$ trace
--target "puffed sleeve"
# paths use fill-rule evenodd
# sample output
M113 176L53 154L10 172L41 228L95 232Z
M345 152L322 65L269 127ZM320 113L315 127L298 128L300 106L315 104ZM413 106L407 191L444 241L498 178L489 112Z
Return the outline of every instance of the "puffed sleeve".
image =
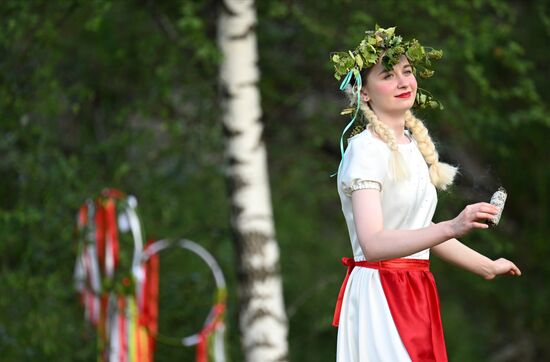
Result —
M380 146L386 146L364 137L358 136L350 140L344 156L339 174L339 178L342 190L347 196L351 196L352 192L361 189L376 189L381 191L387 170L388 160L388 152Z

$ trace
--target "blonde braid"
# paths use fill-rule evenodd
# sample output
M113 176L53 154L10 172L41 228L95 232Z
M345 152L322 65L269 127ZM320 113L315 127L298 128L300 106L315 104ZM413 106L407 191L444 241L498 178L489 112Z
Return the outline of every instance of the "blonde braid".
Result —
M389 162L389 166L390 174L396 182L402 181L408 179L408 173L406 165L401 154L398 149L396 138L394 132L385 124L381 121L379 119L369 106L368 104L362 102L360 108L367 119L368 123L372 128L388 146L392 152Z
M418 147L426 162L429 166L429 173L432 184L439 189L444 190L453 183L454 178L457 172L457 168L445 163L439 162L439 155L424 123L413 115L411 111L407 111L405 115L405 125L411 132L418 145Z

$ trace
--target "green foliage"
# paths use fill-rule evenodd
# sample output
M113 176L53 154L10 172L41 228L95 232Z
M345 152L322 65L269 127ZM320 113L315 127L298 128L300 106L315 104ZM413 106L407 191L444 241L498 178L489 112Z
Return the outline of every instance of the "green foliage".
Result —
M222 170L222 136L216 107L211 103L216 97L217 50L212 38L212 24L202 20L212 4L200 2L188 3L179 7L168 1L147 5L136 2L80 1L53 2L45 1L5 1L0 4L2 19L0 35L0 96L1 132L0 141L2 185L0 189L0 228L3 236L0 245L0 352L4 361L52 360L59 361L88 361L96 359L96 340L94 332L84 321L83 312L73 288L72 275L76 255L74 235L76 210L82 202L106 186L117 187L137 196L146 233L153 237L186 237L204 244L220 261L232 283L232 257ZM169 287L179 286L177 276L211 281L211 276L200 269L189 275L189 268L175 265L164 255L166 268L161 270L161 283L168 283L161 296L161 326L167 335L199 329L205 316L197 304L205 300L211 305L213 295L202 289ZM187 360L194 356L194 349L159 346L158 360ZM238 334L231 333L227 350L239 360ZM227 327L235 329L235 296L231 295ZM174 25L187 18L197 19L201 26ZM179 262L192 268L193 258L180 255ZM172 328L173 324L186 318L183 331ZM165 34L160 22L175 36L174 40ZM188 205L201 204L200 210Z
M446 51L429 86L445 105L445 111L429 115L426 120L431 133L438 141L442 159L460 166L462 174L452 192L441 194L435 221L452 218L468 203L484 200L501 184L510 192L499 227L467 236L463 241L493 258L503 256L514 260L525 274L519 279L503 278L488 282L434 259L433 268L440 290L447 343L451 361L540 361L550 359L550 315L547 305L550 294L546 286L550 271L548 234L549 176L546 147L550 133L547 99L550 71L547 66L550 7L547 1L533 2L486 0L445 2L430 0L419 2L338 0L284 2L270 0L257 2L262 100L274 209L290 326L290 358L297 361L321 361L334 359L336 331L330 324L335 300L345 269L338 260L351 252L332 174L340 159L337 140L346 122L338 114L344 102L326 59L333 49L354 49L366 30L378 24L395 24L406 39L414 37ZM223 171L223 141L218 104L217 78L219 55L215 45L215 1L0 1L0 170L2 177L0 192L0 354L5 361L93 361L96 341L93 330L84 323L83 313L72 287L75 212L83 200L109 185L137 196L146 233L152 237L186 237L202 244L217 257L228 280L229 304L227 346L231 361L242 361L239 343L234 260ZM161 328L168 336L193 332L211 300L210 275L184 253L161 253ZM157 361L192 360L194 350L158 345ZM442 55L426 47L423 55L413 47L409 56L435 60Z

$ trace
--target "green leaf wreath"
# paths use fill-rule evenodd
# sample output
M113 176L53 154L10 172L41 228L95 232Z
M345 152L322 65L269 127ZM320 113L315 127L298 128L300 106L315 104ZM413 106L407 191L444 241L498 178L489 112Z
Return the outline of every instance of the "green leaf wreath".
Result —
M396 27L392 27L385 29L376 25L375 30L365 31L365 37L354 50L332 53L330 58L335 70L334 76L338 81L351 70L356 69L360 71L374 66L382 56L381 62L385 69L389 71L399 62L402 55L406 56L412 67L415 75L425 79L434 75L435 71L431 69L432 65L432 61L441 59L444 51L422 46L416 39L404 41L402 37L394 34ZM415 102L415 106L422 108L436 108L443 109L443 105L428 92L418 87Z

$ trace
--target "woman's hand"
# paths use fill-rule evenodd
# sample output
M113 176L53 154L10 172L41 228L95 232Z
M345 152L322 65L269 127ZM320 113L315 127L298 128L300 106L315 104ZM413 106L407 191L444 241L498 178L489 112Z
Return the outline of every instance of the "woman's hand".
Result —
M521 271L515 264L508 260L503 258L498 259L493 261L491 265L491 270L485 277L485 279L490 280L499 275L506 275L521 276Z
M499 210L496 206L483 202L469 205L455 218L450 221L453 237L457 238L462 236L474 229L485 229L489 227L485 222L488 220L493 219L498 214Z

